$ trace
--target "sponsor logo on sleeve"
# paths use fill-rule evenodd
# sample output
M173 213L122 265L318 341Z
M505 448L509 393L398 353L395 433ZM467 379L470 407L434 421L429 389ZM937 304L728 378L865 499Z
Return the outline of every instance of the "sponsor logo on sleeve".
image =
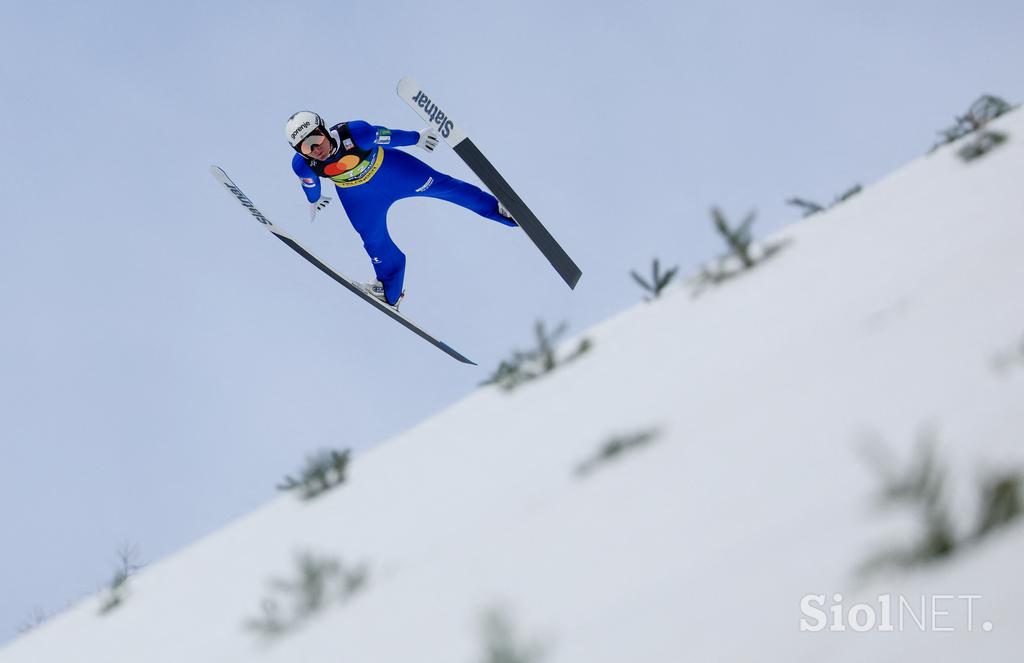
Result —
M342 140L343 144L343 145L346 150L350 150L354 148L354 144L352 140L350 138L346 138Z
M315 182L314 179L310 178L302 178L302 185L307 188L311 188L315 186Z
M376 143L380 145L390 144L391 140L391 131L388 129L382 128L378 129Z

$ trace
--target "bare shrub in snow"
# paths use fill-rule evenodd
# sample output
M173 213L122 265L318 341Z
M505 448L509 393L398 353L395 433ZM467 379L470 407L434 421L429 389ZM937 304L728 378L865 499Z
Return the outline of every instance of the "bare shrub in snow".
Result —
M483 654L477 659L477 663L537 663L544 657L544 646L537 642L525 641L516 631L505 611L498 608L493 608L484 612L480 621L480 628L483 641Z
M107 593L102 603L99 611L101 615L106 614L123 604L127 594L127 584L129 579L146 565L140 561L138 547L128 542L123 542L117 551L118 563L113 577L107 588Z
M576 348L567 354L561 355L557 352L556 341L567 329L567 324L563 322L552 332L548 332L543 321L537 321L535 325L536 348L526 351L515 350L510 359L503 360L492 376L480 384L485 385L497 384L505 391L511 391L525 383L543 376L566 364L575 360L591 349L593 343L587 338L581 339Z
M981 96L974 102L963 116L955 116L956 124L939 132L941 139L936 147L953 142L979 129L992 120L1005 114L1014 108L1002 99L993 95L986 94Z
M246 628L269 637L280 635L297 626L330 604L347 602L365 586L369 572L364 564L348 568L338 559L329 557L317 557L307 552L300 555L297 560L297 576L294 580L275 579L270 582L271 587L280 598L270 597L264 599L261 604L261 616L245 621Z
M651 296L645 297L645 301L651 301L659 297L662 291L672 280L678 271L678 267L673 267L666 272L661 271L659 259L655 258L652 263L650 279L649 281L640 276L635 270L630 272L635 282L647 292Z
M787 204L793 205L802 209L804 218L808 217L831 208L849 199L863 190L861 184L856 184L843 193L835 197L832 203L823 206L815 202L797 197L793 197L787 200Z
M350 450L339 451L332 450L320 452L307 458L306 466L302 470L298 479L288 475L282 484L277 485L278 490L298 490L301 497L308 500L318 496L339 485L345 481L350 455Z
M756 212L752 210L736 228L731 227L721 210L716 207L711 212L714 227L724 239L729 249L729 253L719 257L712 264L702 266L699 274L689 280L695 297L708 288L720 284L753 268L758 264L774 256L786 246L787 242L779 242L768 244L755 243L750 229L756 217Z
M978 98L969 108L965 115L955 117L956 124L939 132L941 139L932 147L932 151L943 145L951 143L979 130L992 120L1011 111L1014 107L1002 99L993 95L986 94ZM995 146L1005 141L1006 135L999 132L987 132L988 138L983 134L979 136L974 145L961 150L961 157L968 162L986 153Z
M620 458L625 454L634 451L647 445L657 438L659 434L657 430L648 430L635 433L615 436L600 446L595 455L578 465L575 472L578 477L585 477L599 467Z

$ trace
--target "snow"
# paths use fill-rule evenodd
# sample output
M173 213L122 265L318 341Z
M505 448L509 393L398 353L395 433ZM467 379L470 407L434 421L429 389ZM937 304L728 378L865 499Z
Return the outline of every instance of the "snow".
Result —
M993 123L1011 139L977 162L963 164L952 145L923 157L832 209L793 225L771 240L790 240L787 248L758 268L698 296L677 285L653 303L641 303L564 344L569 350L584 336L594 347L581 358L510 393L487 387L352 462L348 483L309 503L287 495L133 577L124 605L105 616L97 615L102 596L92 597L0 649L0 663L101 661L105 663L251 661L478 661L483 657L478 622L485 610L500 606L525 641L541 643L549 663L710 660L904 661L1005 660L1022 647L1024 578L1016 571L1024 548L1024 526L1015 524L945 561L910 571L860 579L855 568L887 543L913 537L908 521L872 508L879 481L860 456L864 439L880 439L901 461L909 458L922 431L935 430L939 456L950 468L959 528L973 515L976 479L981 468L1016 466L1024 454L1024 361L997 372L992 359L1019 346L1023 335L1024 229L1024 115L1017 111ZM369 565L369 585L346 603L332 603L290 632L270 640L242 627L272 593L270 579L294 577L296 555L304 551ZM801 632L800 600L807 594L840 595L846 610L859 602L877 605L879 595L905 596L913 604L923 597L977 595L971 631L957 602L947 601L949 632ZM574 470L612 437L650 430L659 433L652 441L579 478Z

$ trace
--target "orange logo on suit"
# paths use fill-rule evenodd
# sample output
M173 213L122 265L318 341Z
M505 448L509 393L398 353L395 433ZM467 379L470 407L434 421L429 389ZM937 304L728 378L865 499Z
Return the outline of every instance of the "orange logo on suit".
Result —
M363 160L355 155L346 155L337 161L324 165L323 171L326 176L330 177L336 186L344 188L361 185L369 181L381 166L384 158L384 149L378 146L376 155L371 155L368 160Z
M331 177L342 174L356 167L360 163L361 159L355 155L346 155L336 162L328 164L324 167L324 171L327 176Z

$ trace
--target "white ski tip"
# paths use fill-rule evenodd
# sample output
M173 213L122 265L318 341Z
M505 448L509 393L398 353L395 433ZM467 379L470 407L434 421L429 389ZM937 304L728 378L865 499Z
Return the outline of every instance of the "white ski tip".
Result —
M449 116L444 107L431 97L410 77L403 77L398 83L396 90L398 94L425 123L436 130L449 146L453 148L467 138L460 126Z

